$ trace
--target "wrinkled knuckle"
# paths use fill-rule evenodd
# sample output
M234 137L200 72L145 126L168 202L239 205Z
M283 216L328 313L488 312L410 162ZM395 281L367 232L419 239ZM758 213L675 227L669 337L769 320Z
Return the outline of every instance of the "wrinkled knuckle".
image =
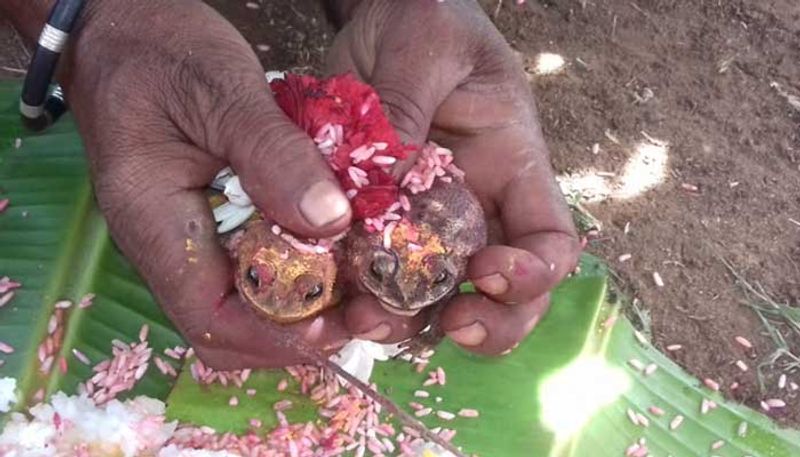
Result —
M429 127L426 123L426 118L425 111L419 103L410 94L415 92L411 85L400 84L393 87L376 87L382 98L382 102L387 109L395 127L408 135L413 136L427 132Z
M250 110L259 96L253 88L261 88L266 91L265 80L257 79L244 62L231 58L225 61L226 65L215 64L216 59L202 60L194 56L188 56L179 62L175 62L167 79L166 108L174 122L179 125L187 136L194 142L205 149L214 152L219 151L227 131L235 130L239 124L250 121L244 113Z

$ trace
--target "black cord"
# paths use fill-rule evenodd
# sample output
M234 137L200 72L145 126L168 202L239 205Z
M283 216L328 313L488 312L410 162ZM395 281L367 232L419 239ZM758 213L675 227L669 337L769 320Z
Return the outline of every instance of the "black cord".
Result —
M57 0L43 29L27 72L20 101L20 113L25 126L34 131L39 131L43 130L55 122L68 109L63 92L58 85L50 92L50 86L61 54L71 31L84 5L84 0Z

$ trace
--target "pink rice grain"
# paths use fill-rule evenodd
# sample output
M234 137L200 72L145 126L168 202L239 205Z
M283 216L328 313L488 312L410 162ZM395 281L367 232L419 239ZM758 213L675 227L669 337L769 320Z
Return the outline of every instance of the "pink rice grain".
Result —
M479 417L479 411L475 409L471 409L465 408L466 409L461 409L458 413L459 416L467 418L475 418Z
M449 421L454 419L456 415L448 411L440 410L436 412L436 415L441 419Z
M45 360L41 363L40 368L40 372L44 374L49 374L50 371L55 360L53 355L50 355L45 358Z
M62 375L67 373L68 369L68 365L66 359L62 356L60 356L58 360L59 367L59 371L60 371Z
M6 210L9 205L10 201L8 198L7 198L0 200L0 213L1 213Z
M753 347L752 343L747 339L741 336L735 336L735 341L741 346L747 349L752 349Z
M8 291L0 297L0 307L3 307L13 299L15 295L15 291Z
M765 403L770 409L773 408L782 408L786 406L786 404L784 400L780 399L769 399L765 401Z
M56 302L54 306L57 309L67 309L71 307L72 306L72 302L68 300L62 300L57 302Z
M408 198L405 194L400 194L399 199L399 203L400 203L403 210L407 212L408 211L410 211L411 207L410 202Z
M633 424L637 426L639 425L638 415L631 409L629 407L626 411L626 413L628 417L632 424Z
M142 342L146 341L149 333L149 327L147 324L143 324L141 328L138 335L139 341Z
M55 332L58 327L58 321L55 315L51 315L51 316L48 322L48 334L51 335Z
M239 403L238 397L234 396L231 396L228 402L228 405L233 407L238 405Z
M82 352L75 348L72 348L72 353L78 361L85 365L91 365L91 362L90 362L88 357Z
M0 278L0 293L5 293L11 290L21 287L21 283L16 282L11 280L8 276L3 276L5 277Z
M425 408L418 410L414 413L416 417L421 417L429 415L432 411L432 408L428 407L429 408Z
M719 391L720 385L719 387L719 383L709 378L705 378L702 382L706 385L705 386L712 390L717 391Z
M372 158L372 162L378 165L393 165L397 160L396 158L389 156L373 156Z
M85 309L91 306L95 297L95 294L91 293L84 295L81 299L78 305L80 309Z
M288 381L285 379L281 379L278 384L277 386L277 390L281 392L285 391L287 389L288 385Z

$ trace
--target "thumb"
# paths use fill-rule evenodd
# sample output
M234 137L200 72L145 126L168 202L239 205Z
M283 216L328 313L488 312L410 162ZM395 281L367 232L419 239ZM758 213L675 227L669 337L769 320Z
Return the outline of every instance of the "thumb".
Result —
M341 233L350 225L351 213L349 202L332 171L309 136L286 116L274 100L265 80L249 97L237 97L238 103L228 109L220 130L222 151L235 172L239 175L242 186L257 207L265 216L290 230L303 236L314 237L325 237Z

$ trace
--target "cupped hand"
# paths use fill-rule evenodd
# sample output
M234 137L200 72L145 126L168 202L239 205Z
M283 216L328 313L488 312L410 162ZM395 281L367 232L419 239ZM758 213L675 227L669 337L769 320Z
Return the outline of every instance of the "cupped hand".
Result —
M439 322L449 337L465 348L480 354L500 354L516 346L532 329L549 306L549 291L576 267L581 247L566 203L557 186L527 80L509 45L474 0L453 0L442 2L429 0L366 0L344 2L340 10L344 24L329 55L329 73L353 72L377 89L392 121L405 141L421 144L430 138L454 151L456 164L465 171L467 182L478 195L486 213L491 244L472 256L467 273L481 293L457 295L442 311ZM390 315L373 300L364 299L345 313L350 327L364 331L383 327L383 332L374 331L375 340L394 341L410 336L425 324L418 319L407 321Z
M233 266L217 240L216 226L204 191L217 172L229 164L241 178L244 189L269 218L297 233L311 237L332 236L344 230L350 224L351 208L332 173L307 135L291 123L273 100L258 58L238 32L219 15L201 2L186 0L99 0L89 3L79 29L73 35L61 77L89 157L96 194L115 241L145 279L168 316L207 364L214 368L277 367L309 360L292 343L299 337L314 348L330 351L348 340L341 306L311 320L287 326L291 339L254 314L239 297L233 286Z

